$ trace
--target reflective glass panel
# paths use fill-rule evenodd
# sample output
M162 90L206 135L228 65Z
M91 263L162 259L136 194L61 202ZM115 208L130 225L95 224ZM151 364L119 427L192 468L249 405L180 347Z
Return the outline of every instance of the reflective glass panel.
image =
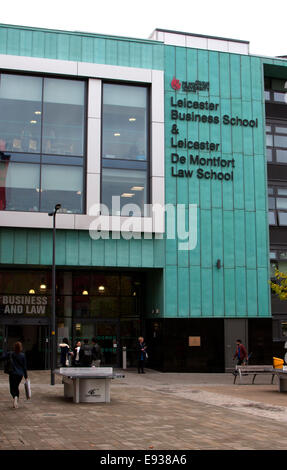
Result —
M275 198L271 197L269 197L268 200L269 205L269 209L275 209Z
M61 212L68 213L78 213L82 211L83 185L83 172L82 168L76 167L68 167L57 165L42 165L41 172L41 212L52 211L56 204L61 203Z
M104 168L102 171L102 203L108 207L109 211L109 215L143 216L145 215L144 206L147 202L147 175L145 171L131 170L124 170L108 169ZM113 196L118 196L113 200Z
M287 188L278 188L277 191L278 195L287 195Z
M267 149L267 161L272 161L272 149Z
M286 101L286 93L282 93L274 92L274 101L283 102L285 103Z
M34 211L39 211L40 175L40 165L25 163L12 163L8 161L0 161L0 210Z
M287 136L284 136L274 135L274 146L277 147L282 147L287 148Z
M135 86L104 84L103 91L103 140L102 144L103 148L102 154L103 158L117 159L148 160L147 139L147 89L143 87Z
M285 225L283 226L287 225L287 212L278 212L279 224L280 225Z
M273 136L270 134L266 134L266 145L270 147L271 146L273 146Z
M268 215L269 221L269 225L276 225L275 217L275 213L273 211L269 211Z
M287 209L287 198L281 198L277 197L276 199L277 209Z
M42 78L17 75L1 74L0 77L0 150L4 151L25 152L40 152L41 138L42 92Z
M44 85L43 123L43 153L66 155L78 155L82 156L84 151L84 136L85 96L85 86L84 82L75 81L50 78L44 78Z
M285 125L284 127L282 126L283 127L276 126L275 130L277 134L278 133L282 133L287 134L287 128Z
M277 148L276 153L276 158L277 162L286 163L287 163L287 150L278 150Z
M24 162L29 163L40 163L40 154L19 153L5 152L1 152L0 150L0 161L6 161L24 163Z

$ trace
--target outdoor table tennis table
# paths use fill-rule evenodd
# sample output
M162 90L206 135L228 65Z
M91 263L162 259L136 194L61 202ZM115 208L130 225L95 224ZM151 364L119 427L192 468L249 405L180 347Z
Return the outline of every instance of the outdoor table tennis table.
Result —
M69 398L73 398L73 403L89 403L110 402L110 384L112 379L126 377L122 374L114 373L112 367L67 367L56 370L54 372L62 377L62 382L64 385L64 397Z

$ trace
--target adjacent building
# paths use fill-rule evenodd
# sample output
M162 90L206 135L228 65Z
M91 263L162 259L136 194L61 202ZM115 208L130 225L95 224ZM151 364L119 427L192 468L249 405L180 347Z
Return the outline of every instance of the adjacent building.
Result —
M235 339L242 339L256 363L270 362L273 355L283 355L287 331L286 304L271 295L268 282L275 266L287 269L287 63L285 58L271 58L250 55L248 42L158 29L147 40L7 25L0 25L0 349L7 349L17 338L23 341L30 368L50 368L52 261L52 218L48 215L58 203L62 206L56 217L56 306L57 342L66 336L72 344L78 339L97 337L103 348L106 364L121 367L123 345L127 348L128 367L136 364L135 342L143 334L149 347L149 367L165 371L222 372L232 368Z

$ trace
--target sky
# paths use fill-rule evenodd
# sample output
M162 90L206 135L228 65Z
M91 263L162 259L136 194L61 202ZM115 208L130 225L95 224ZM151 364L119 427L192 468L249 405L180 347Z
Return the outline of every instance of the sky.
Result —
M286 0L280 0L274 3L274 11L272 12L272 1L267 0L137 0L50 0L46 2L38 0L12 0L2 2L0 12L0 23L27 26L74 31L79 31L145 39L157 28L250 41L250 54L275 57L273 56L287 55L287 35L286 30L287 4Z

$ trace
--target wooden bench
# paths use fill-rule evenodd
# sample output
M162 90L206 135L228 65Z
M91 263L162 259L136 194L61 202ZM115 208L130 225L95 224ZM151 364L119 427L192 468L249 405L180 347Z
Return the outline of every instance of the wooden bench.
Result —
M235 375L234 380L234 385L236 381L236 379L239 375L240 381L241 384L242 382L242 376L254 375L253 376L252 384L255 384L254 383L256 375L265 375L270 374L272 375L271 384L273 384L274 376L275 375L276 375L274 371L273 365L237 365L234 372L232 373Z

